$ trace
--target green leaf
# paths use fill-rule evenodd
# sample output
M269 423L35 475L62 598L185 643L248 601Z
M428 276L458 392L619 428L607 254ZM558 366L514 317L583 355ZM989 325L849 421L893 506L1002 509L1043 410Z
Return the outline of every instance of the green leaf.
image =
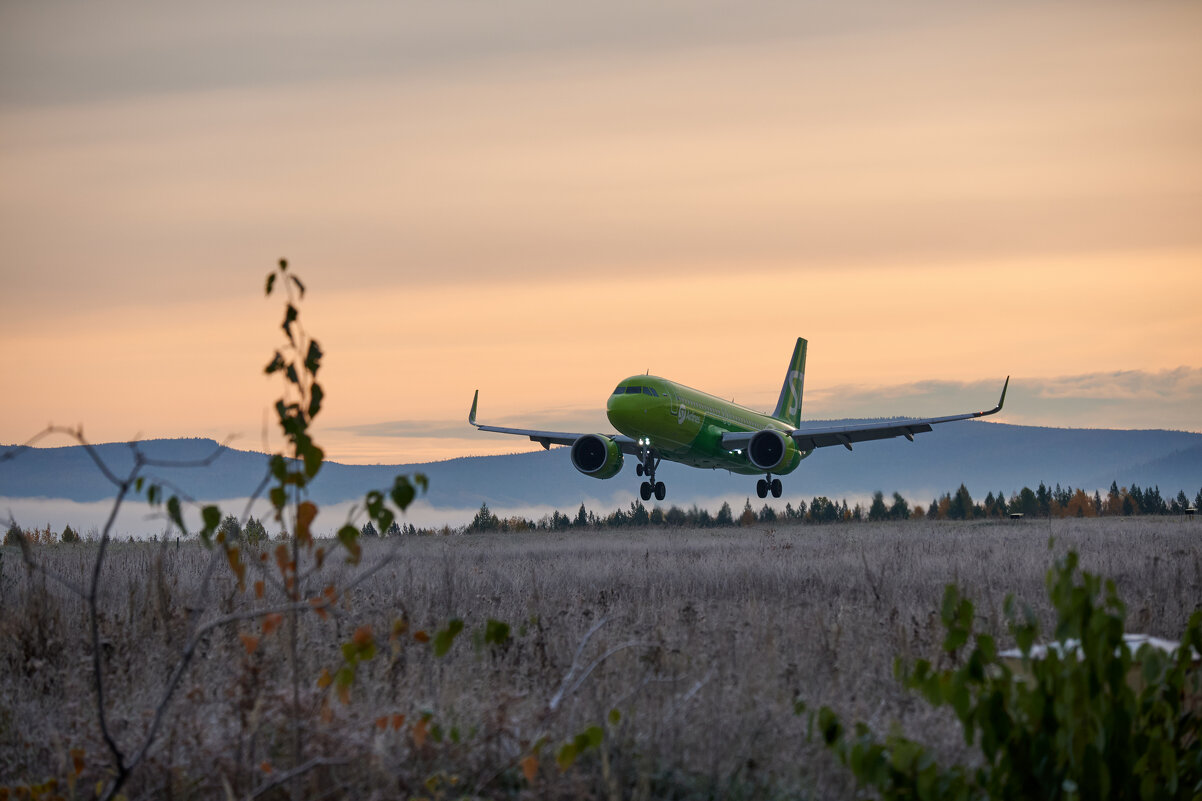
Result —
M311 479L320 471L324 457L324 451L319 447L315 445L310 445L303 450L302 454L306 475Z
M365 494L365 505L369 516L374 518L378 516L383 509L384 496L380 491L372 490Z
M433 650L436 657L442 657L448 652L455 638L463 629L464 625L462 620L458 619L452 619L446 628L437 632L433 640Z
M354 682L355 674L353 669L349 666L342 666L335 674L334 678L336 684L340 687L350 687Z
M394 504L403 511L411 504L415 497L416 493L406 476L397 476L390 494Z
M601 727L595 725L590 727L583 732L588 747L598 748L603 741L604 733Z
M317 341L314 340L310 342L304 363L305 369L311 374L315 374L318 372L321 358L323 353Z
M561 747L556 755L556 761L561 771L565 771L573 765L577 756L577 751L574 743L566 743Z
M320 384L314 383L311 389L311 395L308 413L310 420L317 416L321 408L324 397L324 392Z
M285 363L282 354L278 351L276 351L272 360L265 368L265 374L271 375L284 367Z
M621 715L619 710L616 708L611 709L608 715L608 720L611 726L617 726L621 719Z
M490 618L487 620L485 629L484 642L488 644L502 645L510 639L510 627L507 623Z
M188 533L183 520L180 500L177 496L173 495L167 501L167 510L169 518L180 530L186 537Z
M292 325L298 318L298 313L296 308L289 302L286 307L285 318L282 324L282 329L286 334L290 342L295 345L295 339L292 330Z
M359 536L359 530L349 523L340 528L337 533L337 538L344 547L351 549L355 542Z

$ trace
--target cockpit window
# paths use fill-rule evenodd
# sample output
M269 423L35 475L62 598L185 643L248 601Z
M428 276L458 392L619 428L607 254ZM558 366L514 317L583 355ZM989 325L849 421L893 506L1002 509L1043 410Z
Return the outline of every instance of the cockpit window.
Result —
M643 387L639 386L630 386L626 388L626 394L641 394L643 391Z
M642 390L643 394L645 394L658 397L658 393L654 389L650 387L643 387Z
M614 390L613 395L620 395L626 393L626 387L619 386Z

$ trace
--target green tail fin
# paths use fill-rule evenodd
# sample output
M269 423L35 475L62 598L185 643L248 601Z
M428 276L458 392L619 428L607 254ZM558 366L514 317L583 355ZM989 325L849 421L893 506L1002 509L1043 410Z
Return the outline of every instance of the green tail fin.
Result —
M799 337L791 358L778 402L772 416L795 427L799 426L801 413L807 340Z

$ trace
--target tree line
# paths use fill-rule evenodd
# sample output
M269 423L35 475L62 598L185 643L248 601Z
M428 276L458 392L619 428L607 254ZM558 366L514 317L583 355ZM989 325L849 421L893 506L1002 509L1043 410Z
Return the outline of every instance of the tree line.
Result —
M748 498L737 517L727 501L714 513L694 505L687 510L674 505L665 509L657 505L648 508L639 500L601 516L590 510L582 503L574 516L555 511L536 520L521 516L497 517L484 502L470 523L461 527L420 527L395 521L381 534L370 520L360 527L360 536L370 538L492 532L553 531L587 528L593 529L656 526L687 528L717 528L781 522L812 524L920 519L933 520L970 520L1015 516L1051 518L1186 514L1186 510L1202 508L1202 488L1191 502L1184 490L1166 499L1157 485L1143 490L1137 485L1121 488L1114 481L1106 494L1058 484L1049 489L1042 481L1035 490L1025 487L1011 495L989 492L980 503L974 500L965 485L932 499L928 506L913 505L897 491L888 500L882 491L875 492L866 509L860 502L850 506L846 499L835 501L823 496L786 504L782 512L766 503L756 511ZM48 525L21 530L14 522L5 534L4 545L16 545L18 532L32 544L80 543L96 540L95 529L82 536L68 524L59 534ZM217 529L228 541L256 546L282 536L270 534L262 521L251 516L243 523L230 514Z

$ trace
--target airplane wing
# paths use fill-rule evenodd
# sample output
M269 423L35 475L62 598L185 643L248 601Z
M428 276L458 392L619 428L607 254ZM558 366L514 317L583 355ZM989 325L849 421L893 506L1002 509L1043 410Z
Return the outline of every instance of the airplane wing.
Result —
M474 396L472 405L468 418L469 423L475 426L482 431L524 436L542 445L544 449L548 449L552 444L570 446L585 433L559 432L494 426L478 423L476 419L478 396L478 389ZM640 448L636 441L627 435L606 435L618 444L623 452L627 454L639 454Z
M1003 408L1009 377L1007 377L998 404L990 410L923 419L901 419L874 423L818 428L798 428L788 432L800 450L807 450L837 445L841 445L851 451L853 443L903 436L912 441L915 434L931 431L934 424L974 418L995 414ZM745 447L756 432L729 433L722 436L721 445L731 450Z

